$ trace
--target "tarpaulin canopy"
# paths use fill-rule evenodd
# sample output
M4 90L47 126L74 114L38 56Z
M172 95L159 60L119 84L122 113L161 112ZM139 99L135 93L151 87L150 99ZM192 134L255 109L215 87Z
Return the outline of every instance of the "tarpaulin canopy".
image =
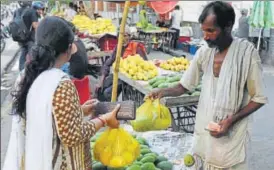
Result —
M250 22L251 26L259 28L263 27L266 28L270 28L274 26L274 10L272 7L272 3L274 2L268 1L255 1L253 5L253 6L250 18Z
M121 4L122 8L125 4L125 1L113 1L109 0L106 2L110 2L117 3ZM138 2L134 1L136 2L132 1L131 0L130 7L133 7L138 5Z
M269 29L272 27L274 27L274 10L272 5L273 5L271 1L255 1L251 12L250 21L250 25L256 28L260 28L259 38L257 46L257 49L259 49L260 45L260 40L263 28L265 28Z
M165 14L173 10L177 4L178 2L177 0L173 0L171 1L153 1L148 3L148 7L149 6L154 9L155 12L159 14Z

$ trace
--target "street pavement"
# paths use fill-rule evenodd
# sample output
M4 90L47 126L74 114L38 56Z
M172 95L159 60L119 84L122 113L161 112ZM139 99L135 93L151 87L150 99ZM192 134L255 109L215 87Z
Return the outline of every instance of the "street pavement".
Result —
M2 167L4 158L8 144L9 136L10 136L11 122L11 116L9 115L11 112L11 97L10 93L14 84L15 80L19 73L19 60L18 54L13 61L7 69L6 74L5 72L1 78L1 169ZM12 57L14 56L10 56L8 57Z
M6 46L4 50L1 54L1 76L3 72L4 74L5 69L7 69L8 64L9 64L18 51L19 47L18 44L13 41L12 38L8 38L7 40L6 38Z
M13 65L14 63L14 61L17 56L18 56L19 52L19 47L18 43L15 42L11 39L13 38L7 38L6 40L5 38L6 44L4 51L1 54L1 105L4 100L10 89L10 88L7 82L9 82L11 78L13 77L9 75L8 69L10 69L12 63ZM8 25L12 18L10 17L9 17L2 20L1 23L5 25L5 26Z
M260 110L253 114L253 118L251 138L251 148L247 148L251 153L248 159L250 166L249 170L274 170L274 134L272 130L274 129L274 122L273 124L274 116L273 112L274 108L273 102L274 100L274 94L272 90L274 82L274 68L269 66L264 66L264 74L265 92L268 97L269 103L262 108ZM4 90L7 90L6 95L4 99L1 103L1 167L2 167L8 143L10 133L11 125L11 116L9 115L11 111L11 99L10 95L7 95L10 91L19 72L18 69L18 63L19 55L17 55L6 72L1 78L1 85L5 83L5 86L1 87L1 95ZM165 54L159 51L153 51L148 58L151 59L168 59L172 57L171 55ZM94 88L96 81L95 79L92 83ZM6 58L14 58L13 56L9 56ZM11 52L6 54L13 54ZM2 55L1 60L2 62Z
M5 38L6 44L4 51L1 54L1 76L3 75L8 66L14 58L18 52L19 48L19 47L18 43L15 42L11 39L13 38L7 38L6 40ZM5 26L8 25L12 18L10 17L2 20L1 19L1 23L5 25Z

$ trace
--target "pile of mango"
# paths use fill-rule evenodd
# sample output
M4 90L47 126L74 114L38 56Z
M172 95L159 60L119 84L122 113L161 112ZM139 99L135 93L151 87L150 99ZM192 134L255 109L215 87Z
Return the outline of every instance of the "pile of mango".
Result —
M202 86L200 83L194 90L190 91L186 92L188 93L183 94L183 96L200 96Z
M173 75L165 76L158 76L150 80L149 81L149 85L152 89L161 88L168 88L173 87L179 84L182 77L182 74L171 74ZM202 86L200 81L199 85L193 89L195 90L189 91L182 96L199 96L201 91Z
M178 57L174 57L170 59L165 61L160 64L160 67L166 70L176 71L178 72L187 70L189 66L190 62L188 59L182 57L176 58Z
M147 142L144 138L140 137L135 137L137 136L133 135L134 138L136 138L140 145L141 149L139 157L130 165L125 167L117 168L112 168L104 166L101 162L93 161L92 168L92 170L172 170L173 166L173 164L172 163L168 161L168 159L163 156L158 155L158 154L151 151ZM91 143L91 149L93 149L94 144L100 135L100 133L98 133L92 138Z
M174 74L176 75L162 76L158 76L150 80L149 79L149 84L153 89L156 88L164 88L173 87L179 84L179 82L182 76L181 74Z
M110 33L114 33L116 32L116 28L113 24L111 19L99 18L95 20L90 19L88 16L84 15L76 15L73 20L72 23L81 31L86 31L91 34L95 35L96 34Z
M120 61L120 72L124 74L128 77L134 80L141 80L146 81L151 79L157 76L158 75L158 71L156 66L155 66L153 62L147 61L146 61L139 55L137 54L133 56L128 56L128 57ZM115 66L115 63L114 64Z

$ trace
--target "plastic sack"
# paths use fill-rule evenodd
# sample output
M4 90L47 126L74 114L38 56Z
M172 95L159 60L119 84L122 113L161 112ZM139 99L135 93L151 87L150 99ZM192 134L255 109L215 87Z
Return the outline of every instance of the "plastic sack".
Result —
M126 166L132 164L137 158L140 154L140 146L137 140L131 136L128 132L121 128L117 128L119 129L108 129L104 132L102 134L95 143L94 146L93 153L95 160L99 161L104 165L113 168L118 168Z
M140 106L137 110L136 115L136 119L130 122L134 130L138 132L141 132L155 130L162 130L166 129L170 126L172 121L171 116L171 114L168 108L161 104L159 99L157 99L153 101L149 99L147 99L144 104Z

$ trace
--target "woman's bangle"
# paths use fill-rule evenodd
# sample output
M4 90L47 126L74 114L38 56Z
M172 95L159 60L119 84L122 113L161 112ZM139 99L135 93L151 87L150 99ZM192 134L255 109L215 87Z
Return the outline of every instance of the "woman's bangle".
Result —
M107 124L106 120L102 117L97 117L97 119L101 121L103 125L104 126L108 125Z

